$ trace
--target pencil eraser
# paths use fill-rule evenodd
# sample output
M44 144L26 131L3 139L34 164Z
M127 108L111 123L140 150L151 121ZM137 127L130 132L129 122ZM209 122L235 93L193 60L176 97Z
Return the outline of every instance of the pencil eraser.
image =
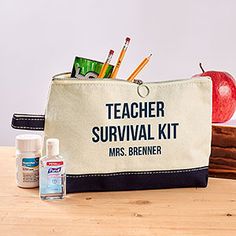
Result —
M112 50L110 50L109 54L114 54L114 51Z
M130 38L128 36L126 39L126 42L130 42Z

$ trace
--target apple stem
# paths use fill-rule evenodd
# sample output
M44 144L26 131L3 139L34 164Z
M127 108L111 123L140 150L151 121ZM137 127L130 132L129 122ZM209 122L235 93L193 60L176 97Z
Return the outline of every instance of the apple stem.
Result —
M203 73L205 72L205 71L202 66L202 63L199 63L199 65Z

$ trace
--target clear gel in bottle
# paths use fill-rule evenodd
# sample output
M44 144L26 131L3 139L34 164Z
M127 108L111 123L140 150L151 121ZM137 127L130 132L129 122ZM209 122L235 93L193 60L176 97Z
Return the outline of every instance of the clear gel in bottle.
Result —
M48 139L46 143L46 156L40 158L40 174L39 178L40 182L39 187L40 185L40 197L43 201L44 200L63 199L66 193L66 182L65 167L65 163L63 157L59 155L59 140L57 139Z

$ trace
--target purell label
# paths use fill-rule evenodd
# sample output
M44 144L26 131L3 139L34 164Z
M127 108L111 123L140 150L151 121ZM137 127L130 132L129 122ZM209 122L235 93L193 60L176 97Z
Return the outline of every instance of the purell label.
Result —
M41 193L45 194L52 193L61 193L62 191L62 175L64 172L64 166L63 168L64 162L62 161L49 161L44 164L46 164L44 168L41 168Z
M63 165L63 161L55 161L57 162L53 161L54 162L51 161L49 162L47 162L47 166L59 166Z
M59 168L49 168L48 170L48 174L53 173L60 173L61 169L61 167L57 167Z

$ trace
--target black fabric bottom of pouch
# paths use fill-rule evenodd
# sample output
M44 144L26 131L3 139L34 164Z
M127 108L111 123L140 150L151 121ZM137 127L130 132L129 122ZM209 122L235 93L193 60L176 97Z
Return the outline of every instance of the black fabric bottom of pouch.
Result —
M179 170L158 171L136 172L125 172L119 173L99 174L77 175L67 175L66 185L67 189L67 193L83 192L92 191L114 191L133 190L156 189L172 188L191 187L206 187L208 182L208 167L202 167L200 168L189 169Z

